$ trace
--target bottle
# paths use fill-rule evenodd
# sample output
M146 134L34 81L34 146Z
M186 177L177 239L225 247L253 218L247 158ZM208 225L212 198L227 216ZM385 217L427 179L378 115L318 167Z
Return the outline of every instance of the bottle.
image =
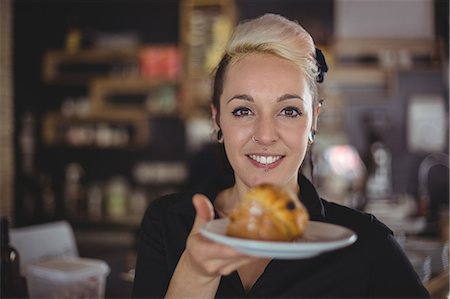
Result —
M94 183L94 184L90 186L87 192L87 215L89 220L94 221L99 221L102 219L103 215L103 191L100 184L98 183Z
M369 176L367 180L366 187L366 191L369 199L390 199L393 197L392 186L392 181L391 164L392 156L390 151L382 142L378 141L371 144L371 150L374 167L373 171Z
M20 264L19 253L15 248L11 246L9 238L9 228L8 221L6 217L1 217L1 266L0 264L1 272L1 298L23 298L24 296L23 292L26 287L23 279L20 274Z
M86 216L85 199L85 191L83 183L85 176L85 172L83 167L78 163L68 163L65 169L64 196L65 206L65 211L67 216L72 219L81 219Z
M65 42L65 47L67 52L70 53L75 53L80 50L81 46L82 38L82 34L81 30L77 27L75 26L71 26L68 30L66 35Z
M129 191L128 183L125 178L120 176L116 176L111 179L108 183L107 190L106 208L108 216L113 220L119 220L124 219L127 215L127 199Z

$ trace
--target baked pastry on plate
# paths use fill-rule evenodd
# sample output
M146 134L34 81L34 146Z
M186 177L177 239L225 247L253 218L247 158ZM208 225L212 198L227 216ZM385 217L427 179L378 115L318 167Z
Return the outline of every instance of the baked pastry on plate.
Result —
M271 241L291 241L302 236L309 219L309 215L306 209L295 194L290 193L279 186L271 184L263 184L250 189L241 202L232 212L229 217L230 222L225 233L230 236L248 239Z

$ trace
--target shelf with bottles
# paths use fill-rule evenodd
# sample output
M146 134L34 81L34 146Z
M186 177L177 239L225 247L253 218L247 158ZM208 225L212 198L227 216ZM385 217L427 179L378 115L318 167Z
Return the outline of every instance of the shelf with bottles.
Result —
M64 170L63 195L64 203L64 213L69 220L75 223L86 224L114 225L132 227L138 226L149 203L160 196L178 191L182 188L187 177L187 167L184 161L155 161L141 160L135 162L128 171L112 172L106 174L94 173L96 169L77 162L67 163Z
M18 191L25 199L21 202L22 210L21 226L44 221L66 219L74 223L89 226L89 224L108 225L134 228L138 225L147 206L152 200L165 194L179 191L184 187L188 175L187 164L182 146L176 146L176 152L148 149L138 150L126 149L122 150L110 149L106 150L50 147L41 151L35 170L27 175L22 182L23 187Z
M43 57L43 79L46 84L87 84L91 79L101 77L117 77L121 78L138 77L146 78L150 80L158 79L177 80L180 69L180 54L177 46L169 44L149 44L128 48L119 49L97 48L82 49L74 51L60 50L47 50Z
M60 112L53 110L44 113L42 130L43 144L53 146L64 146L82 148L142 148L149 144L149 117L178 115L179 97L178 87L179 65L179 54L178 47L171 45L143 45L136 48L126 50L93 48L78 50L73 52L49 50L44 56L43 75L46 85L44 89L46 94L54 97L52 90L56 87L56 96L62 98ZM71 96L75 90L79 93L83 84L86 95L75 97ZM66 85L51 85L47 83L63 83ZM68 87L78 85L77 89ZM68 93L64 96L64 88Z
M226 43L231 35L234 26L236 22L236 6L234 0L183 0L180 6L180 16L181 48L183 52L183 70L182 87L185 100L183 103L182 112L187 117L193 116L197 114L204 114L205 106L209 106L211 95L211 73L220 60Z
M72 116L68 117L58 112L48 112L44 114L42 136L44 144L52 146L84 147L103 148L114 148L118 149L125 148L141 148L146 146L149 141L149 126L147 114L141 111L132 113L111 111L105 111L101 113L90 114L87 116Z
M334 41L329 47L323 48L330 67L325 84L329 89L351 89L374 88L387 93L389 97L395 93L396 72L417 69L430 69L439 68L440 63L445 59L443 55L443 46L442 42L433 38L405 38L401 39L385 38L341 38Z
M107 188L115 188L119 186L108 186L108 184L113 184L112 180L121 180L125 178L118 176L106 182L98 181L90 184L85 191L87 193L73 202L66 202L65 211L65 218L78 226L84 226L88 227L94 225L96 229L102 226L107 227L114 226L119 227L136 228L138 227L147 208L150 202L159 197L180 190L180 186L176 185L170 186L163 188L161 186L148 188L137 186L127 186L126 193L122 194L110 192L123 192L119 190L110 190Z
M397 68L404 69L410 69L414 67L427 66L436 66L441 59L443 45L438 41L433 38L400 38L396 39L388 38L342 38L336 40L332 46L334 54L333 61L337 66L357 66L361 67L370 66L378 67L384 69L393 69Z
M145 111L149 115L177 115L178 112L179 92L178 82L170 80L158 80L156 79L151 81L145 78L108 78L106 79L96 79L91 82L90 86L91 108L94 111L116 111L122 113L134 113L139 114Z

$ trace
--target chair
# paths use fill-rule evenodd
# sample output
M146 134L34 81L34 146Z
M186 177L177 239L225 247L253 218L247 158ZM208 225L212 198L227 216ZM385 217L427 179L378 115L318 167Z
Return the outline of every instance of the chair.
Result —
M440 207L440 203L448 203L448 192L449 160L450 158L448 154L444 153L432 153L425 157L419 165L418 174L418 181L419 203L420 213L430 219L428 220L436 220ZM432 169L437 168L438 167L445 169L436 169L440 170L439 175L433 180L429 180Z
M21 228L14 228L10 230L10 243L18 250L20 257L21 272L24 273L25 266L33 262L50 259L59 256L69 256L78 257L79 255L73 231L71 225L66 221L59 221L55 222L29 226Z

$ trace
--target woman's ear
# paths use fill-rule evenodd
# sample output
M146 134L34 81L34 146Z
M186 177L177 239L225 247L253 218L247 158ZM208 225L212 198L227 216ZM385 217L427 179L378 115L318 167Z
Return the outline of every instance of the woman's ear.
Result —
M219 124L219 118L217 109L212 103L210 106L211 112L211 116L213 124L213 128L216 132L217 131L220 129Z
M319 115L321 111L322 104L320 102L318 103L317 103L313 109L314 109L313 114L312 126L311 128L314 133L318 131L318 125L317 127L318 119Z

